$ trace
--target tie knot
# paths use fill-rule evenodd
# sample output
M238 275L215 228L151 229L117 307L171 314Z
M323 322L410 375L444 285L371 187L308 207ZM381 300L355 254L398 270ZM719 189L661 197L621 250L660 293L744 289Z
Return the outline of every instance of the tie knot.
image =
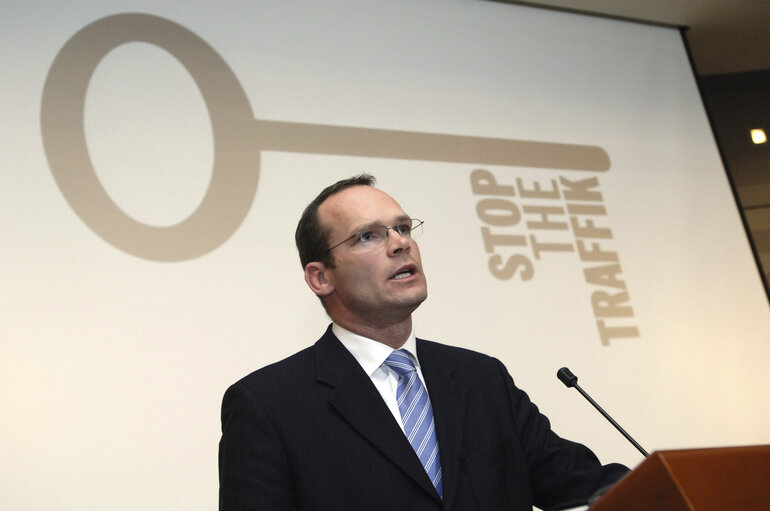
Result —
M401 376L404 376L411 372L417 371L409 354L406 350L400 349L402 350L393 351L383 363L392 369Z

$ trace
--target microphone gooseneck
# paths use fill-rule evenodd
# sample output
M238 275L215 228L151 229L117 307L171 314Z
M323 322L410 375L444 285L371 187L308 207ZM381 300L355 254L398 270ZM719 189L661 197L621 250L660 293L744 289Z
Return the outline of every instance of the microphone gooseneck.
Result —
M557 377L566 386L575 388L621 433L630 443L646 457L649 456L648 452L629 435L603 408L597 403L577 384L578 378L567 367L563 367L557 371Z

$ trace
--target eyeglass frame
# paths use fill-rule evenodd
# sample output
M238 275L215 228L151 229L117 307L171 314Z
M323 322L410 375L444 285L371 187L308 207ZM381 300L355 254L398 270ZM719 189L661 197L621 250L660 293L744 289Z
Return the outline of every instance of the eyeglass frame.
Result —
M385 240L389 239L389 231L394 230L401 236L408 239L413 239L411 233L417 228L421 227L424 223L424 221L416 218L405 218L398 223L392 226L376 225L363 228L342 241L326 250L325 254L329 254L334 249L358 237L358 241L363 247L363 243L360 238L365 232L380 228L386 228L386 233ZM412 225L409 231L409 235L402 234L396 229L400 226L404 224L405 219L411 221Z

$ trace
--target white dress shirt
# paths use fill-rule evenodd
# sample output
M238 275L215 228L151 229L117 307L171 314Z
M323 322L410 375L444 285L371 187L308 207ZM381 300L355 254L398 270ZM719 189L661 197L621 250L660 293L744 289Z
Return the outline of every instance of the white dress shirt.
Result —
M397 403L397 389L399 376L394 370L383 364L386 359L394 350L385 344L362 336L349 331L333 322L332 331L358 362L369 377L403 431L403 425L400 412ZM416 353L416 339L413 329L401 349L408 350L415 365L419 378L427 390Z

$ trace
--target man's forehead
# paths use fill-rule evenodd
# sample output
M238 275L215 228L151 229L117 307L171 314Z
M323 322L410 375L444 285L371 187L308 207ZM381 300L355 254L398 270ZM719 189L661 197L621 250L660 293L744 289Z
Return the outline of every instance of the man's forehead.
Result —
M369 186L356 186L341 191L331 196L319 206L319 216L322 223L332 228L336 225L348 224L344 227L350 227L354 225L365 225L396 220L406 217L401 207L391 196L379 189Z

